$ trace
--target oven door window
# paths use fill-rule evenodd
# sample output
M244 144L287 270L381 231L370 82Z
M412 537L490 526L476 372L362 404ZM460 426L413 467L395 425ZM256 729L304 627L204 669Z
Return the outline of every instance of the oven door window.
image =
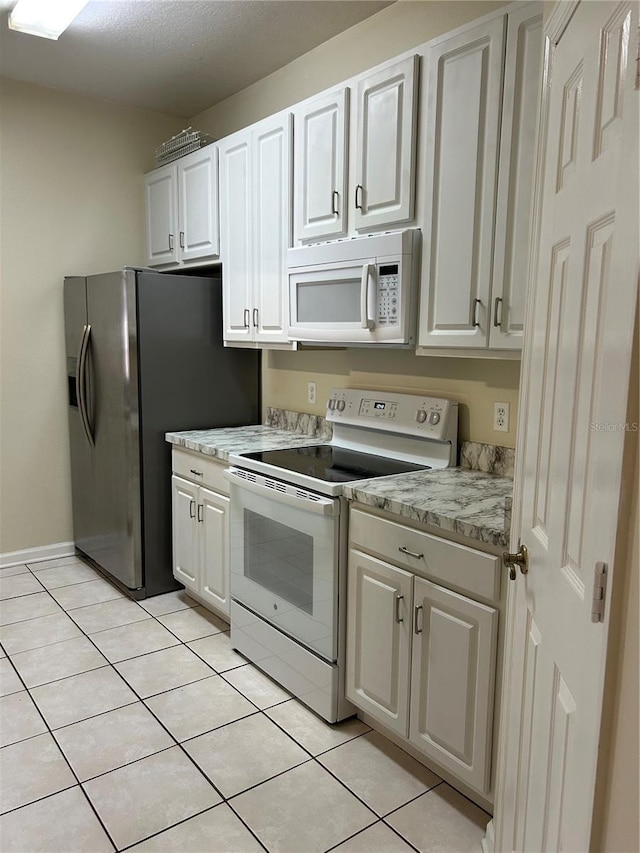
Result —
M231 489L231 597L330 662L337 659L337 582L339 547L339 499L328 499L333 505L333 512L326 514L309 509L309 502L301 500L294 505L279 501L277 492L272 492L265 497L234 483Z
M313 615L313 559L314 539L309 534L296 530L289 526L265 517L249 509L244 509L244 576L309 615Z

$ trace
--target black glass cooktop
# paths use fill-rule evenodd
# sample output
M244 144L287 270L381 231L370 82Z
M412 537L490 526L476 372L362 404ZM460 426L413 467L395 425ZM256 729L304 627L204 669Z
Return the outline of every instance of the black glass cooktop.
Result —
M327 445L317 445L294 448L252 452L241 454L246 458L266 463L287 471L292 471L328 482L345 482L429 469L428 465L415 464Z

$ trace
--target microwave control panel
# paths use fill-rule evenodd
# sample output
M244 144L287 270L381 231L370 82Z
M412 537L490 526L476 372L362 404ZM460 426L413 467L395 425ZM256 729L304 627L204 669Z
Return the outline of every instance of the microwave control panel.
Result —
M399 278L399 264L396 263L378 265L378 290L377 323L381 326L398 324L398 310L399 302L398 298Z

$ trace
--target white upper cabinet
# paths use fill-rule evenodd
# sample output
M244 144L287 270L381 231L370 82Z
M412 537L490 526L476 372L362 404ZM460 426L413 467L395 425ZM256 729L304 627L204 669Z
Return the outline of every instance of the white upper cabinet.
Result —
M304 241L333 238L345 235L347 227L346 205L347 201L347 161L349 89L343 88L301 104L294 114L295 129L294 170L296 190L294 198L294 237L296 241Z
M288 339L288 296L286 274L286 251L291 241L291 169L292 117L290 113L280 113L223 140L220 144L221 257L223 265L224 340L229 343L256 346L271 345L290 348L294 345Z
M415 55L386 67L360 80L357 86L357 109L355 155L354 226L358 232L407 222L413 219L414 203L417 102L419 57Z
M218 203L218 148L214 145L209 145L174 162L144 175L146 220L147 265L152 267L183 265L191 266L216 259L219 253Z
M180 256L183 261L199 260L203 258L217 257L219 253L218 201L218 150L216 146L208 146L177 161L177 168L179 192L179 238Z
M427 93L425 98L424 243L418 347L443 347L517 350L521 348L527 273L542 34L540 3L521 4L515 11L435 41L426 54Z
M505 18L499 17L452 37L443 39L430 48L427 56L426 144L424 243L419 345L480 347L486 346L491 286L495 199L499 140Z
M294 242L307 242L339 238L348 234L373 232L407 223L414 219L416 135L419 56L415 55L385 66L342 87L302 103L295 110L295 154L294 165L295 197ZM355 106L349 100L355 97Z
M177 190L176 167L173 163L144 175L146 222L146 262L148 266L157 266L177 263Z
M220 167L220 181L221 257L223 264L223 291L224 339L230 341L253 341L253 333L250 320L253 293L251 245L251 191L250 182L251 160L251 130L247 129L234 134L224 139L219 145Z
M538 108L540 89L542 30L542 15L538 4L528 4L508 15L508 24L497 206L492 295L493 301L489 343L491 348L519 349L522 345L529 253Z

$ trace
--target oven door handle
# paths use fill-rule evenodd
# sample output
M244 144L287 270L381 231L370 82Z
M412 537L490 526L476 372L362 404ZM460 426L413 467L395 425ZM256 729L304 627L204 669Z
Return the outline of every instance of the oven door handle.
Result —
M313 495L313 499L308 499L286 492L282 492L246 478L244 469L228 468L223 473L224 477L237 487L245 489L262 497L284 504L296 507L300 510L328 516L335 515L339 512L338 501L316 495L303 488L292 487L300 493Z

